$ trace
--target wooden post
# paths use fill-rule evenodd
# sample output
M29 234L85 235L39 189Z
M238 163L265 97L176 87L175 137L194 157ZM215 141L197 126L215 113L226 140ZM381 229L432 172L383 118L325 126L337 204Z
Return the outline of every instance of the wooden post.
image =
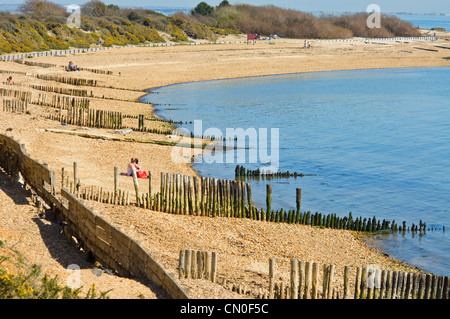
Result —
M136 197L136 203L139 208L140 205L139 190L139 186L137 176L135 171L132 171L132 175L135 189Z
M270 216L271 210L272 192L272 186L268 184L266 186L266 202L267 216Z
M74 162L73 165L73 171L74 181L73 179L75 187L77 188L78 175L78 166L77 162ZM75 194L75 191L74 192Z
M367 298L369 299L373 299L374 288L375 280L375 269L371 267L370 266L367 270Z
M375 269L374 282L374 288L373 297L374 299L378 299L380 298L380 294L382 282L381 269L377 269L379 268Z
M185 250L181 249L183 250L180 250L179 263L179 268L178 266L179 274L179 278L185 278L185 272L184 274L185 266Z
M202 279L204 278L204 267L203 252L201 251L197 251L197 278Z
M250 183L246 183L247 192L248 208L249 214L249 218L252 218L252 200L251 185Z
M334 290L334 281L335 265L330 265L329 268L327 288L327 299L332 299L333 294ZM344 280L345 282L345 279Z
M300 261L298 267L299 265L299 279L298 283L299 289L298 288L299 292L298 294L300 300L304 298L304 294L305 288L304 290L305 282L305 263L304 261Z
M298 267L297 260L293 259L291 261L291 268L290 287L290 295L291 299L298 299Z
M363 266L361 274L361 278L360 299L366 299L367 295L367 268Z
M211 278L212 270L212 253L208 251L206 252L205 265L205 278L209 279Z
M187 250L189 249L185 250L185 268L184 275L185 273L185 278L190 279L191 277L191 259L192 255L191 250Z
M274 295L274 280L275 264L275 260L272 258L270 258L269 261L269 299L273 299Z
M191 273L192 279L197 279L197 254L196 250L191 250Z
M149 187L148 189L149 201L148 205L151 210L153 206L152 205L152 175L151 171L148 171L148 179Z
M328 284L330 265L327 264L323 264L323 268L322 285L322 299L327 299L328 293L327 294L328 288Z
M301 208L301 188L297 188L296 191L296 204L297 214L300 214Z
M399 272L398 280L397 285L397 296L400 298L398 299L403 299L404 293L403 288L404 276L404 272Z
M199 178L196 176L193 177L194 181L194 198L195 196L194 205L194 214L198 216L199 215L199 193L200 195L199 190L200 187L199 182Z
M306 262L305 267L305 291L304 298L306 299L310 299L310 292L312 276L312 263L310 262Z
M118 201L119 181L119 169L118 167L114 167L114 201L116 205Z
M65 171L64 167L62 167L61 172L61 178L62 176L61 181L61 188L64 188L65 176Z
M216 252L212 252L211 256L212 258L211 263L212 261L211 268L211 280L214 284L216 282L217 264L217 254Z
M392 285L393 275L393 271L387 271L386 282L385 295L385 299L391 299L392 297Z
M343 299L347 299L349 295L349 284L350 270L350 266L345 266L344 269L344 284Z
M312 299L317 299L318 295L318 283L319 267L319 263L315 262L313 263L312 274Z
M421 274L420 277L420 281L418 289L418 294L417 298L420 299L424 299L425 288L426 280L426 276L425 274Z
M386 294L387 276L388 271L384 270L381 270L381 277L380 281L381 287L380 287L378 299L384 299L385 294Z

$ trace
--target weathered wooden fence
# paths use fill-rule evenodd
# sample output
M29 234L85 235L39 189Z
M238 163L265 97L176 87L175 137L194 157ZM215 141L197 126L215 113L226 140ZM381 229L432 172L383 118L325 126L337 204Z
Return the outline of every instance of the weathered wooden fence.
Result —
M6 112L19 113L23 113L27 112L28 108L28 102L26 101L15 100L9 99L3 99L3 111Z
M104 266L111 269L124 276L131 276L136 278L147 279L163 288L172 298L181 299L189 298L186 293L148 252L135 241L94 213L79 200L64 188L61 189L61 200L56 195L56 176L54 171L49 171L47 164L42 164L30 158L25 149L24 145L5 135L0 134L0 167L13 179L18 180L22 177L25 185L30 187L47 205L51 207L57 217L63 221L65 232L77 238L80 245Z
M84 97L93 96L92 90L88 95L88 91L83 89L61 88L63 87L54 87L42 85L37 85L31 84L30 87L36 90L44 91L47 92L51 92L59 94L69 95L76 96Z
M336 265L299 261L292 258L290 266L290 278L289 283L281 282L276 282L275 261L272 257L269 261L269 282L267 291L263 293L263 298L286 299L449 299L450 290L448 277L422 273L383 270L375 267L356 267L356 277L352 288L349 284L350 280L351 266L344 266L342 288L339 293L336 288L337 284L335 280Z
M49 119L58 121L63 123L80 126L97 128L116 129L122 129L122 112L117 112L93 109L89 109L85 107L75 107L69 106L64 110L60 105L60 111L56 114L50 114L46 116Z
M184 249L180 251L178 271L179 273L179 278L198 279L206 279L212 281L213 283L216 282L217 265L217 253L213 252L198 250Z
M245 218L261 221L308 225L318 227L366 232L377 232L381 231L425 233L427 229L427 224L421 221L416 225L407 226L405 221L400 225L394 221L378 220L375 216L371 218L361 217L354 218L351 211L348 216L341 217L334 214L311 213L310 211L301 212L301 199L302 193L300 188L296 188L296 209L285 210L272 210L272 185L266 185L266 209L256 207L252 200L251 184L240 180L229 180L168 173L161 172L160 185L159 191L152 191L152 173L148 171L148 191L141 192L139 182L144 180L133 177L135 192L134 196L130 196L128 191L119 191L117 184L114 189L114 196L108 193L107 198L113 198L107 202L121 203L121 205L128 205L133 204L146 209L175 214L214 217ZM96 200L105 202L105 195L96 195ZM118 180L118 168L115 167L115 180ZM105 191L96 192L100 194Z
M31 104L32 94L33 93L25 91L17 90L10 89L0 88L0 96L9 97L11 97L17 99L21 101L25 101Z
M42 80L53 81L61 83L79 86L97 86L97 80L86 79L80 78L66 77L50 75L36 74L37 78Z

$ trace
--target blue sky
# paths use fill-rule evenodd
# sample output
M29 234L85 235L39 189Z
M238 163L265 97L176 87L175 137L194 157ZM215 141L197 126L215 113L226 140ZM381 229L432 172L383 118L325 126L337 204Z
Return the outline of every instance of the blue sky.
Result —
M256 5L265 5L272 4L280 7L305 11L325 11L329 12L358 11L358 12L365 11L369 4L376 4L380 6L382 12L400 12L398 11L421 13L437 12L450 13L450 0L428 0L424 1L412 0L315 0L228 0L231 4L244 3ZM167 0L163 1L149 0L102 0L106 4L115 4L121 6L133 6L176 7L185 7L192 8L196 6L199 2L204 1L213 6L217 5L223 0ZM82 4L88 2L88 0L50 0L53 2L61 4ZM22 0L0 0L0 4L5 4L22 3Z

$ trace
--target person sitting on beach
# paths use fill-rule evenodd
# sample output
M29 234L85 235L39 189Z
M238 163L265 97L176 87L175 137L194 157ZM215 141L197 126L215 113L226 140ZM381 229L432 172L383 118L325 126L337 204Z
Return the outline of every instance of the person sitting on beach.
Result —
M13 85L14 83L13 79L12 81L12 76L9 76L6 81L6 84L9 85Z
M132 176L132 172L135 171L138 178L148 178L148 176L146 172L141 170L141 168L139 164L139 160L136 158L132 158L130 164L128 165L127 174L125 175L130 176Z
M68 70L71 71L77 71L80 69L75 65L74 65L72 61L70 61L68 66Z

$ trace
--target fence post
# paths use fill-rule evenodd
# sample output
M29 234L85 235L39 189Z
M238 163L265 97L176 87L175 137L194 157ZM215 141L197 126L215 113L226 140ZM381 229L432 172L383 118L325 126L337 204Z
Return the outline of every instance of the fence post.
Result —
M212 257L211 274L211 280L214 284L216 282L217 264L217 254L216 252L212 252L211 257Z
M270 258L269 261L269 299L273 299L274 295L274 278L275 264L275 260L272 258Z
M291 299L298 299L298 265L297 260L293 259L291 261L291 269L290 288L290 295Z
M310 299L310 293L312 274L312 263L310 262L306 262L305 265L305 290L304 299Z
M185 271L185 250L181 249L183 250L180 250L179 263L179 278L184 278L185 276L184 269Z
M136 197L136 203L139 208L140 205L139 190L139 186L137 176L135 171L132 171L133 181L135 189Z

